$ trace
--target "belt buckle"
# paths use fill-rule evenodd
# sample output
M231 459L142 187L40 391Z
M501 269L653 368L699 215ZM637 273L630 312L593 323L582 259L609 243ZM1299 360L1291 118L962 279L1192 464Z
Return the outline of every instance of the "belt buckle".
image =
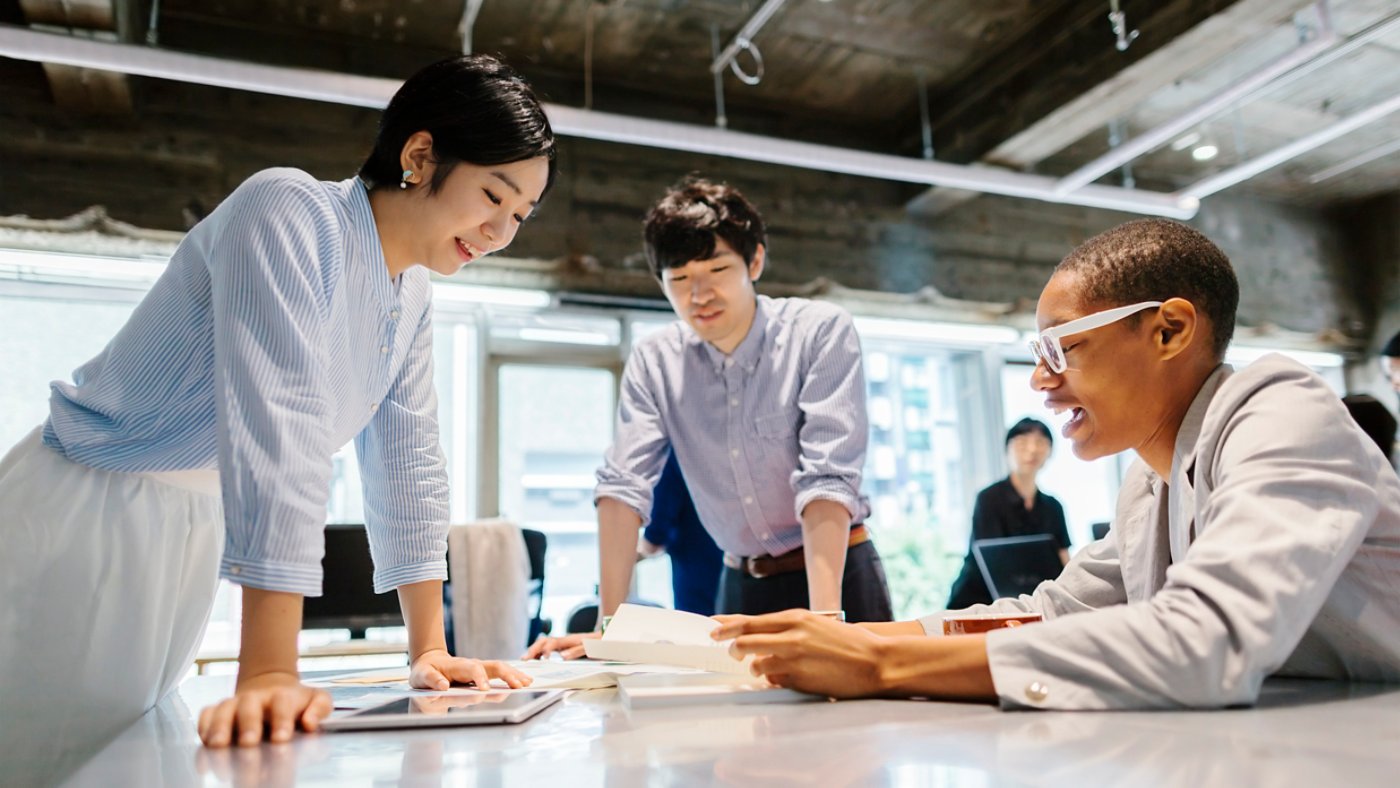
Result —
M758 558L753 556L744 558L746 572L752 577L756 579L762 579L768 577L768 573L759 571L756 567Z

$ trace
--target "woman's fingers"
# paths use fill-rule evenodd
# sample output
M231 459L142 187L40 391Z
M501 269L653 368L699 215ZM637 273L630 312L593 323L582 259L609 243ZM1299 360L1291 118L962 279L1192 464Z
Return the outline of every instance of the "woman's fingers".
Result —
M221 702L214 707L207 726L204 741L207 746L216 747L224 747L229 745L232 733L233 723L237 708L235 699L230 698Z
M259 695L248 694L237 699L237 710L235 718L237 729L236 733L238 746L254 746L260 743L263 737L264 719L264 701Z
M301 710L305 699L293 688L274 691L268 704L267 719L269 732L268 739L273 742L285 742L290 740L296 723L296 718Z
M321 721L330 714L333 708L332 700L328 692L314 688L311 692L311 699L305 710L301 715L301 725L304 730L310 732L317 730Z

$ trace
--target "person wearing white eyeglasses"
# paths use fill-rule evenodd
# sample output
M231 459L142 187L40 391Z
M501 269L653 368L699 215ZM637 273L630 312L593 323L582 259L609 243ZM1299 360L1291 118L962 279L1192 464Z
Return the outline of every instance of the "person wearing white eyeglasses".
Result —
M1222 362L1234 328L1239 287L1226 255L1199 232L1173 221L1151 219L1130 222L1091 239L1062 260L1038 300L1033 387L1046 395L1047 408L1074 414L1062 431L1082 460L1132 450L1138 458L1125 476L1109 536L1077 552L1058 579L1043 583L1031 594L900 623L847 625L794 611L759 617L722 617L715 639L735 638L730 653L754 657L753 669L778 684L832 697L915 696L995 701L1005 708L1072 709L1212 708L1255 703L1268 675L1400 682L1400 479L1322 379L1293 360L1272 354L1237 372ZM941 636L944 617L971 614L1040 615L1040 622L973 635Z

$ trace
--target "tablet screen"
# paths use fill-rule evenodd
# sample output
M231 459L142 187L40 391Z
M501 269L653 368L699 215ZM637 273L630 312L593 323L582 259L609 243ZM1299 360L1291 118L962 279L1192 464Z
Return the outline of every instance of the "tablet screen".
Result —
M363 714L388 715L439 715L460 714L488 710L496 714L508 714L530 706L546 693L542 692L485 692L469 694L437 695L425 695L404 697L382 705L363 710Z
M324 730L349 730L371 728L415 727L441 725L465 725L522 722L558 700L566 693L559 690L508 692L495 691L446 694L413 694L342 716L334 716L321 723Z

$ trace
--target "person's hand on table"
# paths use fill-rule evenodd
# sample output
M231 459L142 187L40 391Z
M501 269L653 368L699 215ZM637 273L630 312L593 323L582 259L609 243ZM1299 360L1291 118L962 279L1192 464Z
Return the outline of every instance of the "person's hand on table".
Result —
M601 637L601 633L582 633L557 637L542 636L535 641L520 658L524 660L543 659L554 653L560 654L563 659L570 660L582 658L586 656L584 645L584 639L595 639Z
M234 743L241 747L257 746L265 737L274 743L290 741L294 728L315 732L320 722L332 711L332 703L328 692L303 685L295 673L269 672L238 680L234 696L201 711L198 722L198 733L206 747L224 747Z
M417 689L446 690L455 682L461 684L473 684L478 690L491 690L491 679L500 678L513 690L529 686L533 681L528 675L501 661L484 661L451 656L445 650L431 649L417 656L412 662L409 680L410 686Z
M728 615L714 616L721 625L710 634L716 640L733 640L729 652L738 660L753 654L751 671L775 685L835 698L867 697L882 692L880 662L881 646L885 639L864 629L804 610L796 609L760 616Z

